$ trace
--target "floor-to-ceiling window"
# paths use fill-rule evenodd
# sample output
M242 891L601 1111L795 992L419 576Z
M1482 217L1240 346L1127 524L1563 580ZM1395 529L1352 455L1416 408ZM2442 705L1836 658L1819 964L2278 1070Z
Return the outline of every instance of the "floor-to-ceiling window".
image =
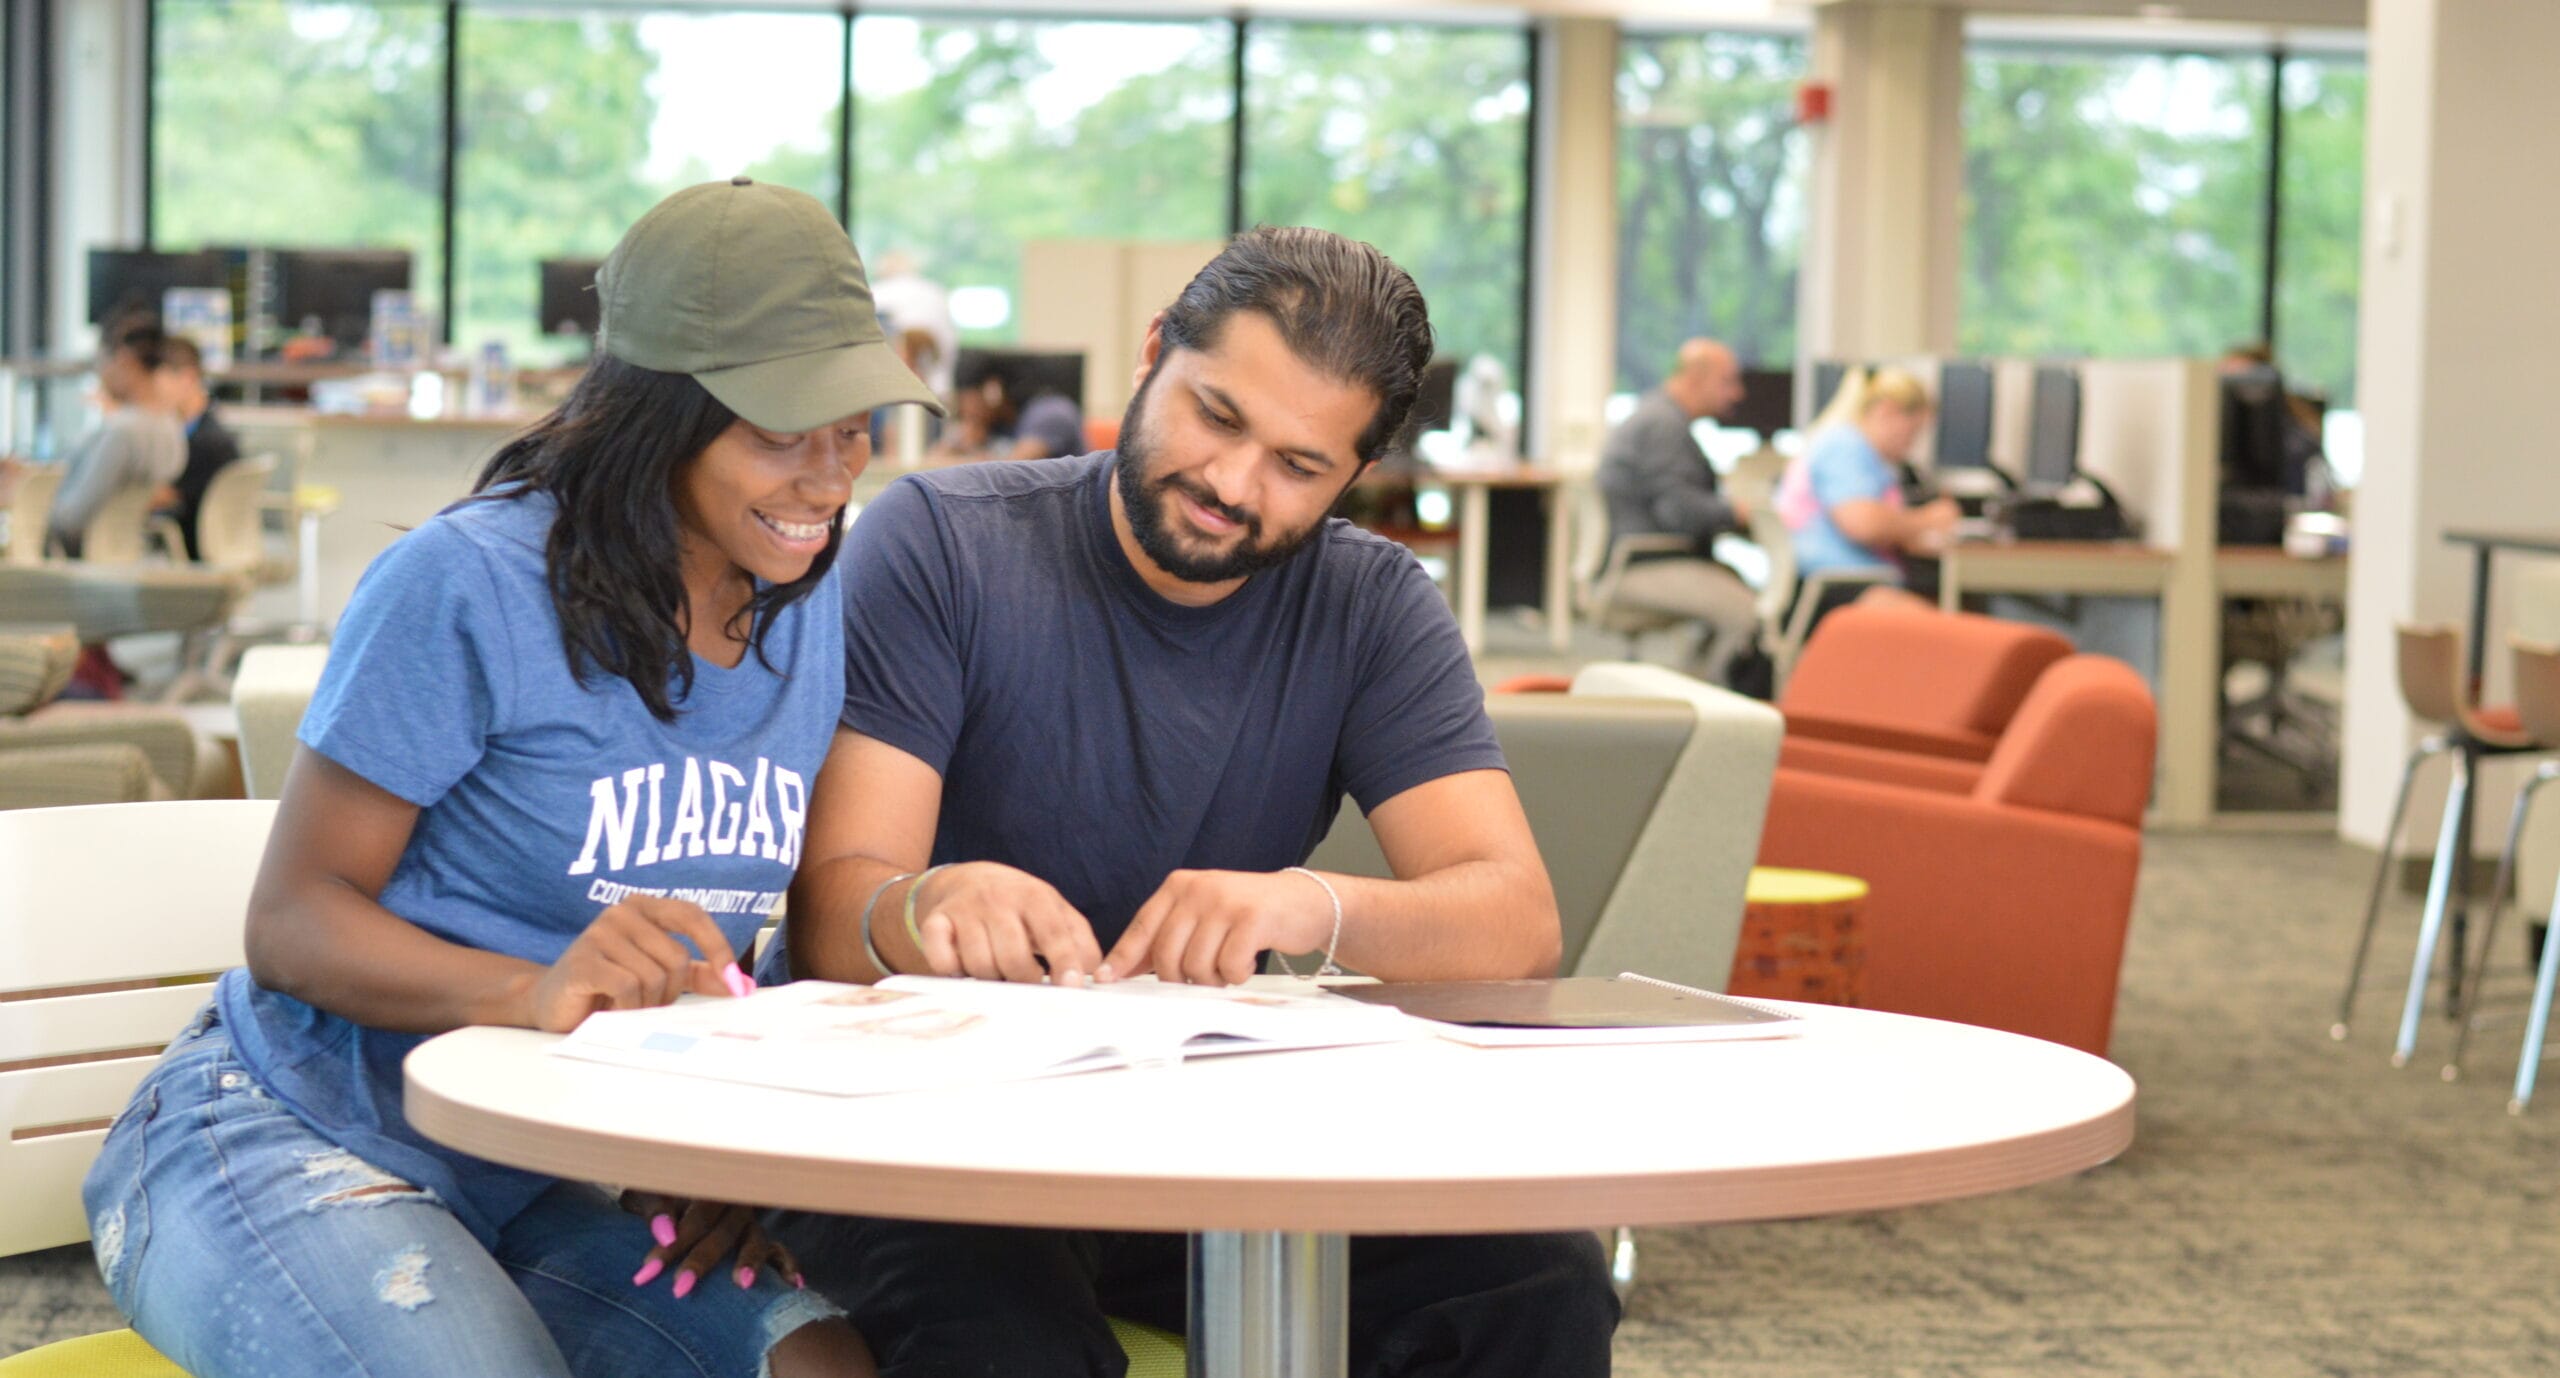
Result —
M1797 276L1805 214L1806 142L1793 121L1792 99L1806 68L1806 43L1799 34L1631 32L1622 40L1618 78L1618 290L1616 390L1634 394L1661 381L1680 342L1695 335L1722 339L1747 365L1792 366L1796 348Z
M1218 239L1228 232L1234 26L1225 20L1190 18L1162 22L865 15L853 24L855 160L851 217L858 243L873 259L902 254L952 291L954 315L965 340L992 344L1018 340L1021 246L1042 238Z
M155 0L152 238L163 249L215 244L405 247L417 256L417 295L463 349L499 339L518 360L549 361L567 348L543 335L535 304L542 259L599 256L645 207L684 182L742 172L807 189L841 211L866 253L905 251L951 288L965 337L991 343L1017 339L1021 244L1040 237L1216 239L1243 222L1317 223L1375 241L1416 274L1450 352L1493 355L1518 379L1524 367L1531 39L1526 27L1238 19L1222 11L999 17L959 7L773 11L295 0ZM451 205L444 202L446 148L456 149ZM454 299L441 299L448 251Z
M471 6L462 13L457 128L455 343L467 347L503 340L517 359L555 356L565 347L544 337L537 319L538 262L549 257L602 257L631 223L664 195L695 182L744 174L805 190L833 207L837 198L837 111L842 69L842 18L820 13L653 11L637 9L524 9Z
M1515 392L1523 378L1531 54L1523 30L1255 20L1248 27L1245 85L1244 210L1248 222L1314 224L1374 243L1411 273L1427 299L1440 352L1463 359L1486 354L1503 364Z
M2357 401L2356 357L2360 272L2366 68L2360 54L2297 54L2284 57L2281 68L2283 138L2278 192L2279 236L2272 336L2276 352L2291 379L2326 392L2330 409L2325 448L2342 481L2357 482L2362 472L2363 436Z
M2265 54L2082 50L1983 43L1968 52L1965 106L1965 214L1959 345L1970 354L2212 355L2264 335L2260 308L2268 166L2268 61Z
M413 288L423 309L440 310L445 30L443 6L424 3L329 3L316 0L161 0L153 14L150 235L157 248L260 246L329 248L391 247L413 254Z

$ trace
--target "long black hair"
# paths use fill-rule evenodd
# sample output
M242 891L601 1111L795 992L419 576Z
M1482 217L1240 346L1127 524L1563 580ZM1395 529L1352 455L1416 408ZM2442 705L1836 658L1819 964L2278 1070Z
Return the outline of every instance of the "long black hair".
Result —
M689 375L651 371L600 352L560 407L498 450L479 474L473 492L495 501L548 492L558 505L546 546L547 580L571 670L583 684L592 674L626 679L659 721L671 721L694 684L694 666L685 631L686 595L673 487L684 471L737 417ZM730 627L768 669L762 641L777 614L829 575L843 534L840 522L806 573L795 581L759 587Z

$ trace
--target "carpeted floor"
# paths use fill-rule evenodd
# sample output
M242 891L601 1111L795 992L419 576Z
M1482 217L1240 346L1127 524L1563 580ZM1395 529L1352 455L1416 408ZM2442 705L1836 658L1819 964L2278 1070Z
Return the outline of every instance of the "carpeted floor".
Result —
M2418 1066L2400 1073L2387 1067L2388 1014L2415 921L2413 901L2394 910L2356 1037L2333 1044L2326 1032L2365 872L2360 855L2324 836L2156 835L2150 846L2124 982L2114 1054L2143 1084L2138 1142L2119 1162L2067 1182L1978 1201L1846 1219L1644 1232L1643 1275L1616 1350L1623 1378L2061 1378L2188 1374L2331 1378L2560 1373L2560 1095L2519 1121L2503 1111L2518 1031L2508 1026L2475 1044L2472 1078L2447 1086L2434 1075L2450 1026L2432 1019ZM116 1323L82 1249L0 1260L0 1354ZM2501 966L2500 990L2521 995L2519 956Z

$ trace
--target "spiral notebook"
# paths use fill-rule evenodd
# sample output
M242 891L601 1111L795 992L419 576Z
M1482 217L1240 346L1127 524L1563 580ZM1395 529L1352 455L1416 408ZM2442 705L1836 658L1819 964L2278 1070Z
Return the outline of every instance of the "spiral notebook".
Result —
M1398 1009L1436 1024L1440 1038L1476 1046L1543 1046L1739 1040L1793 1036L1803 1025L1798 1016L1773 1006L1626 972L1615 978L1579 977L1541 980L1378 983L1334 987L1335 995Z

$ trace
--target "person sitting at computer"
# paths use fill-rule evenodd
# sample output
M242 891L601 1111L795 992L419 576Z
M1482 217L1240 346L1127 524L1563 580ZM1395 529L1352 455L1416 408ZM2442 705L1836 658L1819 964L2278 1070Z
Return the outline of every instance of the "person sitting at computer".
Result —
M1816 619L1839 604L1858 599L1921 601L1934 599L1937 570L1933 556L1949 540L1961 515L1954 499L1942 496L1915 507L1905 505L1898 473L1935 409L1927 389L1916 377L1900 369L1885 368L1869 373L1853 370L1815 423L1807 450L1788 465L1773 499L1792 536L1799 578L1842 569L1891 570L1887 583L1829 589Z
M106 332L97 371L103 417L99 425L72 445L65 460L65 474L48 519L48 546L79 559L87 527L109 500L132 488L153 488L174 481L186 467L186 438L161 376L168 341L155 317L113 322Z
M1596 480L1607 502L1611 541L1634 535L1673 534L1691 542L1689 553L1633 556L1615 587L1614 602L1695 619L1703 628L1691 659L1690 672L1710 682L1722 682L1735 655L1749 646L1757 625L1756 596L1736 573L1715 560L1711 546L1718 535L1747 531L1751 513L1740 499L1726 494L1690 428L1696 420L1725 415L1745 398L1740 369L1731 349L1711 339L1693 338L1680 345L1674 368L1606 438Z
M1026 400L1012 396L1013 383L993 361L982 358L961 360L953 400L953 417L936 452L947 457L1037 459L1073 456L1084 452L1083 419L1079 403L1056 391L1038 392Z
M2230 346L2218 362L2218 372L2225 377L2261 376L2280 399L2279 416L2283 489L2301 499L2308 510L2330 510L2336 506L2339 482L2326 453L2320 429L2319 403L2288 390L2270 348L2263 343L2247 342Z
M201 560L197 521L206 490L214 477L241 457L239 441L213 413L211 395L204 380L201 349L191 340L173 335L167 340L158 379L166 401L183 428L186 441L185 466L173 483L164 486L157 505L173 519L180 530L188 560Z

